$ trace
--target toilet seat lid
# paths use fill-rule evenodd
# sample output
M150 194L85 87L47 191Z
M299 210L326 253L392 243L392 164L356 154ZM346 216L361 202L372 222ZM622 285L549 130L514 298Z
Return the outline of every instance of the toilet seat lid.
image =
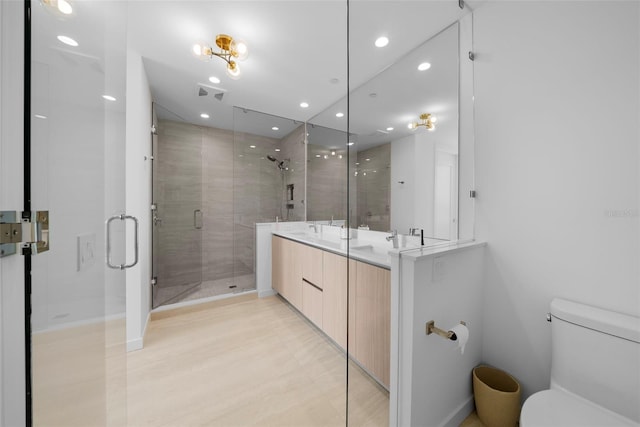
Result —
M625 426L639 427L640 424L572 394L557 390L544 390L529 397L523 406L520 419L520 427L604 427Z

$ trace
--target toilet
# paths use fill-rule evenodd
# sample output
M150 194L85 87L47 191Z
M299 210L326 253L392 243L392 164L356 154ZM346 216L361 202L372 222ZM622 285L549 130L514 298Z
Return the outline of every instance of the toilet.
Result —
M589 427L640 426L640 318L556 298L551 303L551 376L550 389L535 393L524 402L520 417L520 427Z

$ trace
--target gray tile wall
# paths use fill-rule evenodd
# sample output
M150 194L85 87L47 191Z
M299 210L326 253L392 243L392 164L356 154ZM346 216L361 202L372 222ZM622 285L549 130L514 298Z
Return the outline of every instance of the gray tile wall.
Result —
M386 231L390 230L390 185L391 145L389 143L358 152L357 157L359 165L357 167L357 225L368 225L371 230Z
M189 283L227 278L254 273L255 223L275 221L276 216L285 217L287 212L283 203L286 184L292 182L295 186L295 208L290 211L291 220L304 219L304 125L282 140L171 121L161 120L158 127L158 147L156 158L155 202L163 222L157 232L158 276L163 287L179 287ZM266 159L267 154L276 155L280 159L289 158L289 171L281 172L275 163ZM202 210L202 229L195 230L193 216L196 209Z

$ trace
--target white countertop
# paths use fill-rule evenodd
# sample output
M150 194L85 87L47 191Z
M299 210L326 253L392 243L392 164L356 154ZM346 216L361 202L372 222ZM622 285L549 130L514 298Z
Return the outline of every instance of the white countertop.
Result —
M351 239L341 239L341 233L347 233L343 228L318 225L316 234L312 225L304 223L279 223L274 227L273 234L321 249L351 258L386 269L390 269L392 255L407 251L416 251L420 249L420 238L416 236L399 236L399 248L393 248L393 242L385 240L389 233L350 229ZM425 238L425 244L430 245L448 243L439 240Z

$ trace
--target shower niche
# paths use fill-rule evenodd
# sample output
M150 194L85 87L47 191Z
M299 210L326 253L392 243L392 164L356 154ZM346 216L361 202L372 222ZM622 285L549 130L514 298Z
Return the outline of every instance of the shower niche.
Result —
M255 224L263 222L304 220L304 202L293 188L304 188L305 164L304 123L239 108L232 108L233 123L218 127L189 123L161 105L154 104L154 118L157 130L154 136L153 189L154 217L153 226L153 307L255 290Z

